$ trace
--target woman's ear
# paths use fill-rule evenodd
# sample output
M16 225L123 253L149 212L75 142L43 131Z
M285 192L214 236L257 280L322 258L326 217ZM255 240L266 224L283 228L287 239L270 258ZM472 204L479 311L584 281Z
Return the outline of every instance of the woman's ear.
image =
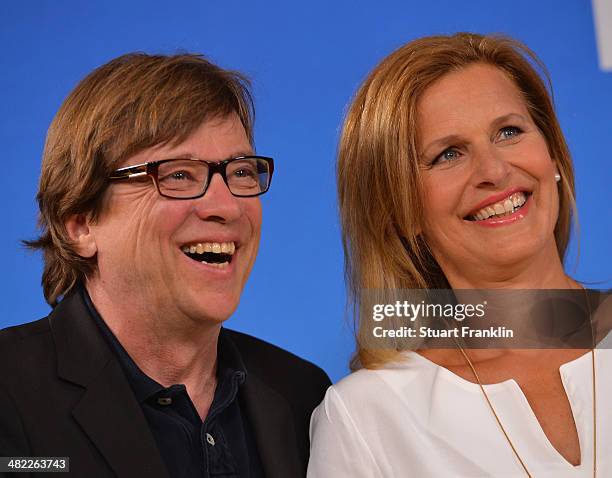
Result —
M80 256L86 258L92 258L97 252L97 247L93 231L90 225L90 219L88 215L84 214L76 214L69 217L65 222L65 226L75 251Z

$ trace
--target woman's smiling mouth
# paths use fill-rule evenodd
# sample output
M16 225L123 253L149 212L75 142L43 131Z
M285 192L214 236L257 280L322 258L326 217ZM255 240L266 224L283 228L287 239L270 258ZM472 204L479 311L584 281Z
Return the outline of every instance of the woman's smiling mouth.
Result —
M501 200L474 211L463 219L482 226L501 226L511 224L525 217L529 211L532 200L532 193L524 191L519 191L512 194Z
M511 215L522 208L532 194L524 191L520 191L511 194L505 198L481 208L465 217L466 220L473 221L483 221L489 219L499 219Z

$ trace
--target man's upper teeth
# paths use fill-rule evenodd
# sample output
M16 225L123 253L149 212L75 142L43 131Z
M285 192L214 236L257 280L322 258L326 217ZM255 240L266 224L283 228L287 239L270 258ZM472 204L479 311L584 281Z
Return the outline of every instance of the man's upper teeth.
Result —
M485 207L477 211L473 216L476 220L484 220L492 216L510 214L523 205L526 201L526 196L524 192L517 192L498 202Z
M183 246L182 251L186 253L196 253L201 254L205 252L220 253L226 254L233 255L235 251L235 242L224 242L220 243L216 242L206 242L204 243L197 243Z

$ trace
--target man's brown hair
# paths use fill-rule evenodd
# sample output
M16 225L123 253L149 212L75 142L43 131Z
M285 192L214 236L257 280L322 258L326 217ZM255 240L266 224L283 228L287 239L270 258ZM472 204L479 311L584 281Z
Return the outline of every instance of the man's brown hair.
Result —
M152 146L183 141L206 120L224 117L232 113L237 113L251 143L253 139L253 103L248 81L242 74L222 69L196 54L156 55L134 53L121 56L98 68L81 81L65 100L49 127L43 155L42 168L37 199L40 209L39 224L42 232L38 239L25 242L30 248L43 250L44 262L42 281L45 298L52 307L80 280L95 271L96 259L80 257L74 249L65 226L66 219L75 214L86 214L94 221L101 211L109 176L125 159Z

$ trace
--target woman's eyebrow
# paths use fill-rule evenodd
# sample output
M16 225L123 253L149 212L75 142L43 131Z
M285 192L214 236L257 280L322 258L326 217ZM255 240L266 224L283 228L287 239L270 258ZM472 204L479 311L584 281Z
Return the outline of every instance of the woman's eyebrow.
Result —
M451 134L434 140L429 142L425 148L423 148L419 155L421 157L425 155L432 149L436 150L440 148L449 144L455 143L459 143L463 141L462 137L456 134Z
M425 155L432 149L438 149L449 144L456 143L460 143L465 140L459 135L455 134L451 134L440 138L430 141L425 148L423 148L419 154L419 158ZM494 118L491 122L492 127L498 127L513 121L518 121L523 122L527 121L524 115L517 113L510 113Z
M514 121L518 121L525 122L527 119L522 114L516 113L508 113L510 114L503 115L494 119L491 123L493 126L497 126L502 125L506 123Z

